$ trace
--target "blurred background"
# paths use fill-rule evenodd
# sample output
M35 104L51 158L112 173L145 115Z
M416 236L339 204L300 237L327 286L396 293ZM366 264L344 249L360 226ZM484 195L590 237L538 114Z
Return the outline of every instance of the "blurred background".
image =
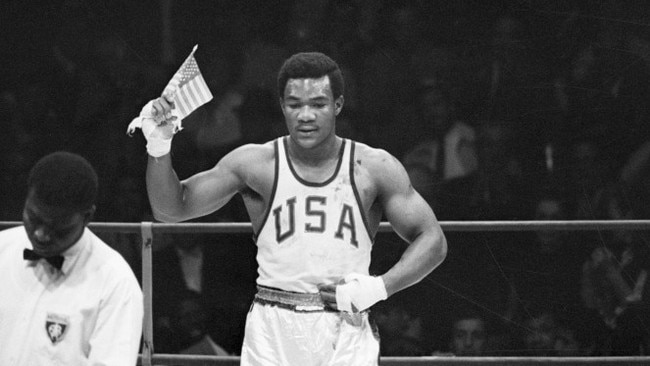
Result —
M81 153L93 163L100 177L100 194L96 221L133 222L152 220L143 180L147 157L141 133L128 137L125 129L147 101L157 97L196 43L196 59L215 98L183 121L185 129L175 137L171 154L181 179L213 166L223 154L244 143L267 141L285 133L274 79L283 59L298 51L321 51L333 57L342 68L346 82L345 106L337 122L338 134L386 150L402 161L419 193L429 201L440 220L529 220L650 219L650 114L650 2L629 0L567 1L446 1L330 0L274 1L78 0L4 1L0 4L2 82L0 86L0 221L21 221L26 175L34 162L47 153L60 149ZM373 309L383 337L382 355L648 355L650 351L646 279L650 256L647 233L639 231L541 232L515 233L449 233L449 259L421 283ZM255 286L255 248L248 234L190 234L166 236L156 249L154 301L157 353L239 353L244 320ZM377 236L371 270L380 274L399 258L405 246L399 237L386 232ZM140 272L139 237L113 233L102 235ZM221 211L195 221L239 222L248 220L239 198ZM187 263L199 263L200 273L189 272Z

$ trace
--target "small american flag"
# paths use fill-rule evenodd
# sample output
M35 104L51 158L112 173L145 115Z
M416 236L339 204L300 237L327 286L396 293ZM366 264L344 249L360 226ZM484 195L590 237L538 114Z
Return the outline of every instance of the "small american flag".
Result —
M208 87L200 71L194 55L198 45L195 45L191 53L178 70L165 88L164 93L173 92L176 111L181 121L199 107L213 99L213 96Z

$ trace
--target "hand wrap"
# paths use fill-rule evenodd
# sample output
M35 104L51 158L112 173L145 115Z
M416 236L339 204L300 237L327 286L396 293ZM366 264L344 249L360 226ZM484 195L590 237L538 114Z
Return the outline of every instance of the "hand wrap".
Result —
M376 303L387 298L387 292L382 278L378 276L368 276L355 273L351 273L344 278L345 283L336 287L336 295L337 307L340 311L353 312L360 312L367 309Z
M142 109L139 116L134 119L129 125L126 133L130 135L138 128L142 129L143 134L147 142L146 148L149 155L157 158L169 153L171 149L171 144L173 135L182 129L180 119L175 113L176 109L172 110L172 115L177 118L173 121L169 122L162 115L158 118L154 117L154 110L152 106L154 101L152 100L147 103Z

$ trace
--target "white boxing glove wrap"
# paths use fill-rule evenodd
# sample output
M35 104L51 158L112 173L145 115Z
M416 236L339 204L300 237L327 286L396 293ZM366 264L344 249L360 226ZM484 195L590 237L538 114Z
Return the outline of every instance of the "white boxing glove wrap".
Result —
M142 109L139 116L134 119L129 125L127 131L130 136L137 128L142 129L143 135L147 141L147 153L151 156L157 158L169 153L171 149L172 138L175 133L182 129L179 118L172 122L166 122L163 118L155 119L152 106L153 101L149 101ZM175 111L172 109L172 114L176 117Z
M146 149L148 154L153 157L157 158L167 154L171 151L171 146L172 138L173 134L167 138L162 134L161 134L157 128L156 124L153 119L147 118L143 118L142 127L143 134L147 141Z
M337 307L340 311L353 312L360 312L369 308L376 303L387 298L387 292L382 278L378 276L371 276L355 273L351 273L344 278L345 283L336 287L336 295Z

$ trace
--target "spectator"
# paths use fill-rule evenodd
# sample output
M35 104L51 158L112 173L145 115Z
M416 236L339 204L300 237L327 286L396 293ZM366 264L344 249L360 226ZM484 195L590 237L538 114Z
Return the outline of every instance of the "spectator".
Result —
M647 322L649 318L647 291L648 261L650 257L645 239L640 233L621 230L616 230L602 234L601 244L596 247L583 265L581 295L586 307L591 310L597 325L593 331L598 355L638 355L648 338ZM626 190L610 187L605 193L601 205L603 213L599 217L616 220L635 218L635 213L631 204L633 199Z
M416 315L404 304L410 300L402 295L402 301L393 301L383 304L377 308L374 315L381 335L380 352L381 356L425 356L427 353L425 345L422 324L423 318Z
M489 336L487 323L484 317L475 312L471 313L461 311L460 313L456 315L452 323L452 331L450 343L450 353L456 356L486 356Z
M529 192L532 188L526 186L522 174L522 162L513 147L513 141L517 138L512 127L502 121L495 120L483 123L477 127L476 144L476 155L478 159L478 167L473 173L447 180L442 182L437 200L441 218L449 220L496 220L503 219L507 220L520 219L528 212L530 205Z
M418 162L427 165L436 175L439 181L463 177L472 173L477 169L478 161L475 143L476 137L474 129L466 123L458 119L454 113L454 106L448 91L434 79L423 80L418 90L416 108L419 112L416 116L406 117L407 120L413 121L411 128L412 140L406 141L405 148L415 143L415 146L407 150L402 160L406 164ZM404 118L403 114L400 118Z

